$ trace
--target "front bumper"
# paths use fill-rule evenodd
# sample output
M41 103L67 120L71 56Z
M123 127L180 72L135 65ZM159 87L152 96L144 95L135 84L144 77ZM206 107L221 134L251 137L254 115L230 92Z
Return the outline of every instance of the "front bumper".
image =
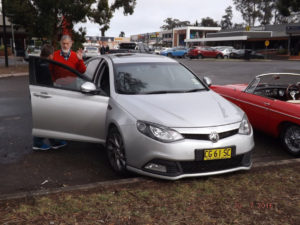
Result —
M177 180L183 178L194 177L209 176L223 174L237 171L242 170L248 170L252 167L252 162L251 158L252 152L248 152L248 153L234 157L231 159L220 160L206 161L172 161L156 159L151 161L151 162L166 166L168 172L164 173L155 171L151 171L146 169L138 169L127 165L127 169L138 174L145 175L162 179L171 180Z
M174 180L186 177L195 177L213 175L231 172L241 170L249 170L251 167L251 152L254 147L253 130L250 135L242 135L232 131L236 131L240 123L214 128L219 134L227 134L216 143L210 141L203 138L203 132L210 134L209 128L200 129L196 128L187 129L175 128L180 134L186 134L184 140L170 143L163 143L152 139L140 133L135 126L126 126L122 132L125 144L127 163L127 169L140 174L165 179ZM234 146L234 153L231 159L203 161L203 159L196 156L196 151L200 152L205 149L214 149L227 147ZM165 173L145 168L150 162L159 165L163 165L166 169Z

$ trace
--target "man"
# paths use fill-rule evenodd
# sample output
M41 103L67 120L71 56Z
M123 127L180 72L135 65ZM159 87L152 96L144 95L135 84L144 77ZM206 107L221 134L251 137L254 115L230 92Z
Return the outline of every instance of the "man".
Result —
M33 137L33 150L44 150L57 149L63 147L67 144L65 141L53 139L49 139L49 144L45 143L46 138L37 137ZM51 78L51 75L48 61L44 61L42 60L39 65L37 69L37 81L36 81L38 85L53 86L53 82ZM52 60L53 58L53 54L54 50L52 46L48 44L44 44L41 51L40 57L48 60Z
M54 52L53 60L61 63L73 69L78 71L79 73L83 73L86 71L86 67L83 60L83 51L84 50L80 49L76 52L72 51L71 48L73 43L71 37L68 35L63 35L60 42L61 48L61 50L58 50ZM76 87L76 78L77 78L76 74L72 73L69 72L61 67L53 67L52 70L52 76L53 82L59 86L61 85L64 86Z

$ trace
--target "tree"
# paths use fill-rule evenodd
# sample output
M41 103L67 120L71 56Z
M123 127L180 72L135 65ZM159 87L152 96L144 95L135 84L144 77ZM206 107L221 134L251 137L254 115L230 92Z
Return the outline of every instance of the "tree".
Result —
M257 20L261 15L259 14L261 13L258 7L261 0L233 0L233 2L237 10L241 13L243 18L247 25L252 26L254 26Z
M286 16L286 17L291 15L294 12L300 12L300 1L298 0L277 0L277 2L276 6L278 9L281 15Z
M178 19L177 19L168 18L163 21L167 24L163 24L165 25L161 26L161 29L166 30L172 30L173 28L180 27L188 26L190 25L190 21L181 21Z
M101 36L105 36L105 32L110 28L110 21L113 16L113 12L114 13L116 9L123 8L123 11L124 15L133 14L136 3L136 0L115 0L110 6L108 0L99 0L97 6L97 8L93 10L90 14L90 15L94 22L100 25Z
M260 0L258 7L258 9L260 12L258 16L258 19L261 25L264 25L271 24L271 22L274 16L273 17L275 10L275 0Z
M13 20L14 24L18 26L22 26L27 32L29 36L34 37L40 37L49 39L55 45L62 31L59 28L63 17L68 23L68 29L73 32L73 23L86 22L86 17L90 11L92 5L97 0L76 0L78 1L69 0L3 0L5 4L7 9L8 17Z
M123 31L121 31L119 35L119 37L125 37L125 32Z
M204 27L215 27L219 26L218 22L213 20L212 18L208 17L204 18L202 18L200 25Z
M230 6L226 8L225 11L226 14L222 16L221 25L222 29L231 29L233 25L232 20L233 16L232 7Z

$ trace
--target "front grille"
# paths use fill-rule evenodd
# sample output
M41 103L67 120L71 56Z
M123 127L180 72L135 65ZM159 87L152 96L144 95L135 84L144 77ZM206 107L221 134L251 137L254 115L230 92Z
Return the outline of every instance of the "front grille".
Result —
M237 167L242 166L243 155L239 155L230 159L215 160L205 161L185 161L179 162L180 165L183 173L188 173L186 174L193 173L198 173L211 172L216 171L229 169Z
M202 140L209 140L209 134L182 134L182 135L185 139ZM234 130L228 131L220 133L219 134L219 139L223 139L234 135L238 133L238 129L236 129Z

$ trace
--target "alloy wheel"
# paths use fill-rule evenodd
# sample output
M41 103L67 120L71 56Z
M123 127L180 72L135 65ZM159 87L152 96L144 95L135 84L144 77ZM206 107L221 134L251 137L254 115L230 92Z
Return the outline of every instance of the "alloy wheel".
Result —
M124 143L122 139L121 135L117 129L115 128L111 128L108 135L106 144L106 148L109 161L109 162L112 167L117 173L122 174L126 173L126 161Z

